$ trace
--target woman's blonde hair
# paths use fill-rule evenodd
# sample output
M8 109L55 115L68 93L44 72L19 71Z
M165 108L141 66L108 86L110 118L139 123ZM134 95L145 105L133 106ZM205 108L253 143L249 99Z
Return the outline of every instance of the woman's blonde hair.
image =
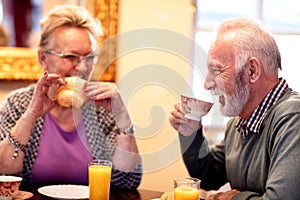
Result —
M51 33L56 29L63 26L83 28L88 30L92 35L96 39L101 36L103 33L101 28L101 24L99 20L92 17L88 11L88 10L81 6L69 5L61 5L57 6L51 10L49 12L40 22L41 30L41 37L39 47L43 48L47 47Z

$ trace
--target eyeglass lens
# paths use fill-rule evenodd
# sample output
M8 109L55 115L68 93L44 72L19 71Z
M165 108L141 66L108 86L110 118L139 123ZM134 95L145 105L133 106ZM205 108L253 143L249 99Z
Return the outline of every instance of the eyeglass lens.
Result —
M91 66L95 64L97 61L98 57L93 55L89 55L85 57L78 56L74 55L64 55L63 58L66 63L67 61L67 64L72 64L70 65L74 66L78 65L81 61L83 58L84 60L84 61L87 66Z

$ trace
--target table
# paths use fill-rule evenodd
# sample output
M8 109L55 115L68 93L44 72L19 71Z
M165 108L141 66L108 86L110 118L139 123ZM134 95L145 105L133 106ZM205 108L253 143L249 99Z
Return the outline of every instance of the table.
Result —
M158 198L164 193L159 191L146 190L142 190L138 189L139 190L112 190L110 193L110 200L150 200L153 198ZM25 184L20 186L20 190L25 191L31 192L35 195L30 199L37 200L53 200L53 198L48 197L38 193L38 188L43 186L44 185L30 184Z

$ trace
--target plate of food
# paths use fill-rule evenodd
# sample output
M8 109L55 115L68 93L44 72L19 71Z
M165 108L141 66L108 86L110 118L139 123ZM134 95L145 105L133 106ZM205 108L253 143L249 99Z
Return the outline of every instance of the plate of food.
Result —
M45 186L38 189L38 192L43 195L53 198L58 199L89 199L89 188L88 186L80 185L51 185L49 186Z

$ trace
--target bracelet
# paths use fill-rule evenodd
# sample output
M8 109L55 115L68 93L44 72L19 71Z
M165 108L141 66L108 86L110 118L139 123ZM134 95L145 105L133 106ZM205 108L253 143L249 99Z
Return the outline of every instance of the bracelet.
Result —
M116 126L114 127L116 127L114 131L116 134L121 135L121 134L128 135L134 135L135 129L133 122L130 126L124 129L121 129Z
M15 151L12 157L13 160L15 160L18 155L18 151L21 150L25 153L26 152L28 148L28 144L20 144L15 137L11 135L11 134L10 132L7 138L9 143L13 146Z

